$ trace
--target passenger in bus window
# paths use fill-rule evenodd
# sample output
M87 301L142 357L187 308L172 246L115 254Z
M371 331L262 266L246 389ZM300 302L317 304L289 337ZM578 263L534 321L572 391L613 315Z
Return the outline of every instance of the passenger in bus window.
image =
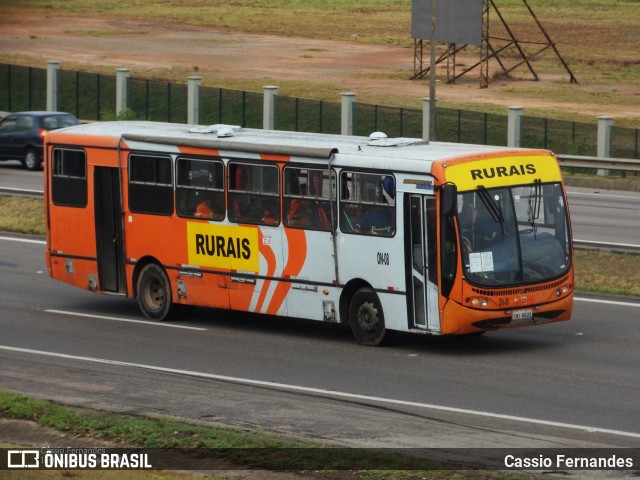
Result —
M301 227L306 227L311 225L311 216L309 200L304 198L293 198L290 203L289 210L287 214L287 224L292 226ZM300 196L307 196L307 190L306 185L300 185Z
M277 200L271 199L265 199L262 203L262 218L260 219L260 223L271 225L277 225L279 222L279 205Z
M269 225L277 225L278 223L278 219L276 215L273 211L269 210L264 210L264 214L260 222Z
M195 211L194 216L198 218L203 218L221 220L222 214L216 212L216 208L215 203L213 196L205 195L205 197L201 203L197 206Z

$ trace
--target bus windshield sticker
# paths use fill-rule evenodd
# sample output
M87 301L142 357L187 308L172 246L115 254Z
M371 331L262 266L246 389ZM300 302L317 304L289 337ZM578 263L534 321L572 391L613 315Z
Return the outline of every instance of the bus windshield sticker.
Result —
M494 270L492 252L474 252L469 254L469 270L471 273L486 272L493 272Z

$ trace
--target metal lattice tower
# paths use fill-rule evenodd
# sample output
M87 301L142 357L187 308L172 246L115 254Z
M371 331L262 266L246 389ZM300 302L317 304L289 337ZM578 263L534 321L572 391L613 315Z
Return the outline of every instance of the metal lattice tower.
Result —
M498 8L494 0L482 0L482 39L480 47L480 58L477 62L459 73L456 72L456 55L471 46L452 43L447 43L447 49L436 59L435 66L446 60L447 72L447 82L452 83L469 72L480 67L481 87L487 87L491 82L503 78L522 65L526 65L534 80L539 80L538 76L533 67L531 60L551 48L569 75L571 83L578 83L575 77L554 43L529 5L527 0L522 0L530 15L543 37L545 41L531 41L520 39L509 25ZM422 78L430 71L430 65L423 69L423 39L414 39L414 74L412 79ZM498 20L497 24L503 36L492 36L490 28L490 13L493 9ZM494 60L497 65L496 71L490 76L489 69L490 60ZM539 47L534 52L528 53L523 46L530 46ZM506 51L510 51L509 60L505 57Z

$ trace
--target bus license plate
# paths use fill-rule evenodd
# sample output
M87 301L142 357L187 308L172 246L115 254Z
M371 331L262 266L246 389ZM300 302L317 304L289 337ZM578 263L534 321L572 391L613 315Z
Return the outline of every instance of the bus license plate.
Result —
M512 320L522 320L531 319L533 316L532 310L518 310L512 312Z

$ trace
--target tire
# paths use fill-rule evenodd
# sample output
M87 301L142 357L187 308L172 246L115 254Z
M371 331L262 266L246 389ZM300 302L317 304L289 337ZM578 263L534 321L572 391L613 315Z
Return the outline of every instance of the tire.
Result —
M162 321L170 319L175 313L177 309L172 303L172 294L170 282L163 268L157 264L152 263L145 266L141 271L138 279L137 290L137 298L139 306L143 314L149 319Z
M25 153L25 156L23 160L23 164L27 170L34 171L41 169L41 160L36 150L32 148L28 148Z
M351 299L349 311L349 318L351 329L358 343L367 346L380 346L388 342L393 332L388 331L385 326L383 310L377 295L372 288L360 288Z

